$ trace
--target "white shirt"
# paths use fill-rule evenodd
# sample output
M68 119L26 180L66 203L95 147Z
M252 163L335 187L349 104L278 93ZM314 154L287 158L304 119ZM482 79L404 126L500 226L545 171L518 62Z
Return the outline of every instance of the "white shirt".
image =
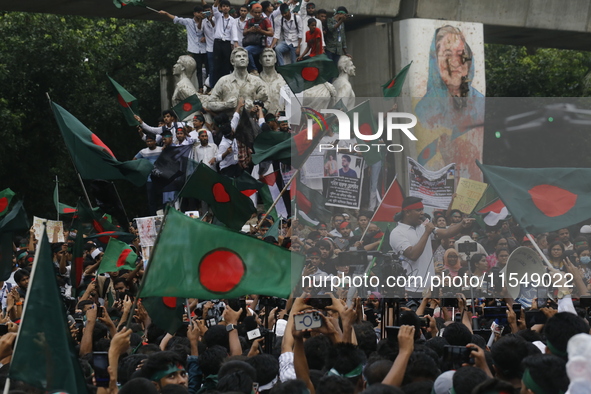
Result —
M248 20L248 18L246 18L243 23L240 18L236 19L236 28L237 32L236 33L238 40L239 45L242 46L242 42L244 35L244 29L246 24Z
M202 162L214 170L216 170L215 163L210 164L211 158L216 158L217 163L218 147L212 142L208 142L208 146L202 146L200 142L197 142L194 146L194 154L197 162Z
M163 130L163 127L166 129L164 130L170 131L172 134L173 143L177 144L178 142L177 138L176 137L176 132L178 128L185 127L186 124L183 122L173 122L170 127L166 125L164 126L159 127L154 127L150 126L145 123L141 123L141 128L152 133L158 135L162 134Z
M203 20L201 24L201 28L199 28L197 23L194 19L190 18L182 18L176 17L173 19L173 23L182 25L186 27L187 33L187 51L191 53L198 54L206 53L206 43L200 41L204 36L204 32L205 20Z
M219 162L220 170L238 163L238 158L237 160L238 152L238 146L236 138L230 140L225 137L223 137L220 143L217 156L217 161ZM231 145L232 149L232 152L226 155L223 159L222 156Z
M274 34L273 38L285 41L286 44L296 47L298 47L300 42L298 41L302 38L303 30L303 24L300 16L296 14L291 14L291 18L288 20L283 17L277 18L276 23L274 30Z
M212 7L215 21L215 30L214 39L220 39L224 41L230 41L233 43L238 41L236 29L236 19L228 15L226 19L223 14L219 11L217 7Z
M273 29L275 30L276 20L277 19L281 18L280 8L276 8L268 17L265 13L263 13L263 17L267 17L270 21ZM272 42L274 36L266 37L267 41L267 45L270 46ZM279 16L279 18L276 17Z
M210 21L206 19L203 23L203 28L204 34L206 38L206 52L213 52L213 45L214 39L215 29L213 25Z
M404 257L403 265L408 275L422 278L422 285L417 279L416 283L407 283L406 291L415 292L422 292L426 286L430 284L430 277L435 275L434 265L432 261L433 255L431 242L428 240L422 253L417 260L414 261ZM422 236L426 232L425 228L422 224L416 227L412 227L406 224L399 222L396 228L390 233L390 244L394 252L401 254L408 248L417 244Z

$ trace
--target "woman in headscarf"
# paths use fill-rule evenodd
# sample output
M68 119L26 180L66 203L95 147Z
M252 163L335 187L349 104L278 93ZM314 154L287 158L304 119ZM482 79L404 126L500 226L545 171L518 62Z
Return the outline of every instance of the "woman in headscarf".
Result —
M447 249L444 255L444 265L445 269L449 271L449 275L452 277L458 276L458 272L461 268L461 261L458 254L457 250L453 249Z

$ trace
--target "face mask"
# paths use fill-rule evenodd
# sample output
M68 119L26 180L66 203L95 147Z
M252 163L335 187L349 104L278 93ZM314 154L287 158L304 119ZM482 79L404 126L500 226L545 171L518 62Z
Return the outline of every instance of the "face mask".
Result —
M581 257L580 258L580 262L584 264L589 264L591 261L591 256L583 256Z

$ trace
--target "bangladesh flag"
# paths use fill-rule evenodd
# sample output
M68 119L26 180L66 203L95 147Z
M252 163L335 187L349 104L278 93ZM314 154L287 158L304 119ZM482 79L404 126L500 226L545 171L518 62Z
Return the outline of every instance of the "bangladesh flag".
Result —
M14 233L26 230L30 227L29 221L26 213L24 209L22 201L17 201L12 208L0 222L0 281L4 281L8 279L12 272L13 240Z
M1 191L0 192L0 217L4 216L8 211L8 207L9 207L11 201L15 194L11 189L8 188Z
M591 218L591 184L587 181L591 176L591 169L585 168L513 168L485 165L477 162L485 177L496 192L511 214L528 233L537 233L553 231L576 224Z
M371 137L376 133L378 129L371 108L369 100L367 100L347 113L354 130L358 130L360 134L369 136L365 139L361 138L355 133L355 138L359 144L370 144L376 139ZM372 147L372 149L362 153L363 157L368 165L372 165L382 160L382 154L376 149Z
M179 195L181 197L192 197L206 202L212 209L215 216L228 227L239 231L248 219L257 211L250 198L240 192L232 183L231 179L219 174L203 163L199 163L196 169L191 175Z
M202 105L200 100L196 94L190 96L176 105L172 109L177 115L177 120L182 120L186 118L193 113L202 109Z
M256 208L257 202L257 193L264 187L263 183L257 180L245 171L238 177L231 179L234 185L241 193L250 198Z
M17 339L11 361L8 375L11 380L19 380L46 392L87 393L85 380L73 344L61 295L57 284L49 241L44 231L39 243L25 301L24 311Z
M184 305L183 303L184 299L176 297L146 297L141 300L142 304L145 308L153 323L158 327L173 335L182 326L183 322L183 315L185 311Z
M98 274L118 271L123 269L132 270L136 268L137 255L128 244L125 243L114 238L110 238L100 265L98 269Z
M253 163L258 164L263 161L268 160L278 160L285 164L291 164L291 136L289 133L276 131L265 131L257 136L254 141L254 153L252 156Z
M113 0L114 5L118 8L121 8L128 5L146 7L146 6L143 1L144 0L124 0L126 1L118 0Z
M299 218L308 223L308 225L315 226L320 222L330 223L331 213L326 207L326 200L322 194L315 190L310 188L302 183L299 179L296 179L292 182L290 191L292 200L295 204L297 208Z
M380 203L377 210L372 218L372 222L392 222L395 214L402 210L402 203L404 199L404 194L398 180L395 178Z
M408 65L401 69L399 73L390 81L383 85L382 86L383 93L384 97L396 97L400 96L408 71L412 63L412 61Z
M144 278L141 296L175 297L207 299L226 298L234 298L249 294L255 294L287 298L300 278L304 262L304 256L293 254L288 250L252 237L218 226L192 219L169 206L166 217ZM187 238L197 242L186 242Z
M76 169L83 179L104 179L108 180L123 179L128 181L139 187L145 184L153 166L147 159L140 159L121 162L116 159L113 153L98 137L71 114L60 106L52 102L51 105L57 122Z
M76 208L73 207L59 202L59 195L58 184L56 183L53 196L54 204L56 208L60 214L69 214L76 213Z
M298 93L322 83L328 82L339 75L338 69L334 62L328 58L325 54L322 54L303 61L282 66L278 66L277 70L283 77L293 92Z
M121 110L129 126L136 126L140 124L134 117L139 111L138 106L137 99L118 83L109 76L107 75L115 90L118 103Z

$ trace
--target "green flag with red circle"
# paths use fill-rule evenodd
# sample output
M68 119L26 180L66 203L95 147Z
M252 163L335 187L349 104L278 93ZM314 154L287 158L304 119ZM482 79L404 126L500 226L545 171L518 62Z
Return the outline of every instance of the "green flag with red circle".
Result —
M591 169L585 168L514 168L485 165L476 161L488 182L494 189L511 214L528 233L537 233L553 231L579 223L591 218L591 185L588 181L591 176Z
M123 269L132 270L136 268L137 255L129 245L114 238L110 238L109 240L98 270L98 274L109 272L115 272Z
M240 230L247 220L249 220L256 209L251 199L240 191L233 183L231 179L216 172L203 163L199 163L185 184L179 195L181 197L192 197L206 202L211 208L215 216L220 221L231 229Z
M293 92L298 93L322 83L328 82L339 75L338 69L335 63L324 54L322 54L303 61L277 67L277 71L281 74Z
M140 297L174 297L208 299L223 298L234 298L249 294L256 294L268 296L288 297L300 278L304 263L304 256L253 237L233 231L227 228L192 219L180 212L169 207L142 284Z
M146 7L146 6L143 1L144 0L113 0L114 5L118 8L121 8L130 5L135 6Z
M138 105L137 98L130 93L121 85L109 76L107 75L113 87L115 92L118 105L124 116L129 126L136 126L140 124L134 117L139 111Z
M141 299L141 303L145 307L152 322L158 327L173 335L183 324L183 315L185 312L184 299L176 297L147 297Z
M200 100L196 94L190 96L176 105L171 109L176 113L178 120L182 120L193 113L202 109L202 105Z
M400 96L408 71L412 63L412 61L408 65L401 69L399 73L393 78L385 84L382 87L384 97L396 97Z
M98 179L110 180L121 179L126 180L139 187L145 184L153 167L152 163L146 159L131 160L123 162L118 161L113 153L106 144L75 117L59 105L51 102L51 106L56 120L76 169L82 178L91 180Z
M1 191L0 192L0 217L4 216L8 211L8 207L9 207L11 201L15 194L10 188L7 188Z

